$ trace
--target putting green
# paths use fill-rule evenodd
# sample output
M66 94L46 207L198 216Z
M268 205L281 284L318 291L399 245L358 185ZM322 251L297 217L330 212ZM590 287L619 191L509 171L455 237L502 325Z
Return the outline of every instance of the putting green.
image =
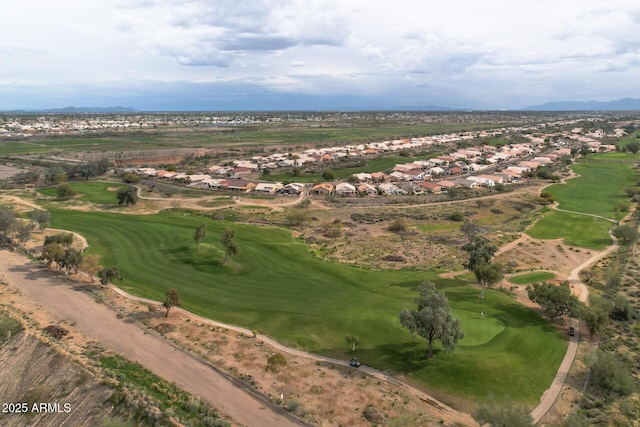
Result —
M518 284L529 284L554 279L556 275L550 272L539 271L537 272L532 272L513 276L508 278L511 283Z
M478 346L487 344L506 329L506 325L499 319L491 316L487 313L481 312L475 312L453 309L454 316L464 325L465 338L459 342L459 346L468 347Z

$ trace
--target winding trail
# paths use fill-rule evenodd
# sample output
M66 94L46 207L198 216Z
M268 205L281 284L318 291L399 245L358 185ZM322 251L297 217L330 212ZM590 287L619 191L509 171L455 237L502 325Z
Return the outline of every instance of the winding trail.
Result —
M538 423L543 416L548 412L555 402L561 390L567 375L573 363L577 352L579 340L579 319L571 319L571 325L575 328L576 332L575 336L570 336L567 350L556 375L550 387L543 394L539 404L531 413L534 423ZM586 303L589 295L588 287L579 279L579 272L617 250L619 246L619 242L610 229L609 234L612 239L613 244L603 251L596 254L584 262L573 269L567 279L581 302Z

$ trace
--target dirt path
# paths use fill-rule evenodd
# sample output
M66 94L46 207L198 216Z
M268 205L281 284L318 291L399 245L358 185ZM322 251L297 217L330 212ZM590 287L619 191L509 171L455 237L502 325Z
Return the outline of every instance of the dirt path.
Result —
M575 336L569 337L569 346L551 386L543 395L539 405L530 414L536 424L549 410L555 402L561 390L567 375L576 355L577 351L579 335L579 319L571 319L571 325L575 328L576 332ZM581 302L586 303L589 293L587 286L579 279L579 272L617 250L619 243L610 230L609 234L613 241L613 244L605 250L596 254L584 262L573 269L568 280Z
M5 251L1 252L0 271L11 288L18 290L11 298L17 302L37 303L60 319L71 323L85 335L100 342L107 348L141 364L187 391L201 398L242 425L251 426L298 426L304 424L292 418L283 410L272 405L265 400L259 400L234 381L207 363L154 334L125 319L118 319L113 311L104 305L97 304L90 295L69 285L24 257Z

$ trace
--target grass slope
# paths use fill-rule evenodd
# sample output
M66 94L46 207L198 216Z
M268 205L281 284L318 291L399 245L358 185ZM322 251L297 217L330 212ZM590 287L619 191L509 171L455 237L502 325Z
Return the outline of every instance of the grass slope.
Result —
M208 317L256 329L286 343L311 351L341 358L350 357L343 339L346 332L359 335L361 344L356 354L367 364L404 373L430 389L445 396L459 395L471 402L484 397L488 389L513 396L516 400L534 403L550 383L566 348L565 338L552 330L542 318L499 292L488 291L484 300L478 299L478 290L459 281L446 281L424 272L402 271L375 271L324 262L311 256L304 244L293 239L288 231L276 228L224 223L189 214L141 216L53 210L51 226L78 231L89 239L90 251L103 255L103 265L119 265L126 278L119 286L135 294L162 301L166 288L176 287L186 309ZM435 361L426 360L426 345L423 339L414 340L400 325L397 314L404 307L413 308L417 285L424 280L432 280L444 289L467 337L452 356L438 353ZM222 266L223 249L219 239L225 226L236 228L236 240L241 252ZM203 222L207 222L207 237L197 251L192 238L195 228ZM481 311L485 313L486 319L479 319Z
M546 191L551 192L559 203L559 208L571 211L603 216L612 219L622 218L627 212L616 213L614 209L619 203L628 201L628 197L624 192L625 187L634 185L638 174L632 168L633 162L620 162L619 153L588 156L586 161L573 166L573 170L580 175L564 184L557 184L547 187ZM533 237L541 239L551 239L564 238L565 244L601 250L612 243L607 232L614 226L612 222L580 214L547 210L545 214L527 233ZM633 159L628 154L625 159Z
M608 235L608 230L612 228L613 224L606 220L584 215L555 211L549 211L530 229L526 232L532 237L540 239L556 239L563 238L566 244L572 246L579 246L592 249L603 249L611 244L612 242Z
M545 191L551 192L559 203L559 208L571 211L589 213L603 216L613 219L621 219L625 213L614 213L614 208L617 204L628 201L628 197L623 191L625 187L635 185L638 173L631 168L632 163L620 163L618 157L612 158L606 155L598 155L597 160L605 160L609 159L614 161L588 161L576 164L571 168L581 176L569 180L564 184L558 184L548 187Z
M97 204L118 204L117 194L117 190L128 186L126 184L95 182L74 182L69 184L72 189L77 193L80 200ZM38 192L44 195L52 197L57 197L57 192L56 187L51 187L47 188L39 189Z
M555 274L548 272L541 271L539 272L534 272L513 276L508 279L511 283L518 284L528 284L550 280L555 278Z

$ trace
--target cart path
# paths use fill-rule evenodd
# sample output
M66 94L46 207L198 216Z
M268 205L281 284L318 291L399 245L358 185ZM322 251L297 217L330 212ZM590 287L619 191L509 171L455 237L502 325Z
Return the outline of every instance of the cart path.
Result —
M307 424L292 417L283 409L269 403L266 398L260 399L236 381L219 371L208 363L133 322L116 318L116 313L105 305L97 304L92 296L55 276L48 269L41 267L22 256L3 250L0 259L0 272L8 283L10 288L19 289L19 293L12 295L12 300L36 302L59 318L75 324L76 328L86 336L99 342L108 349L139 363L168 380L174 382L181 388L211 404L215 408L241 425L250 426L298 426Z

